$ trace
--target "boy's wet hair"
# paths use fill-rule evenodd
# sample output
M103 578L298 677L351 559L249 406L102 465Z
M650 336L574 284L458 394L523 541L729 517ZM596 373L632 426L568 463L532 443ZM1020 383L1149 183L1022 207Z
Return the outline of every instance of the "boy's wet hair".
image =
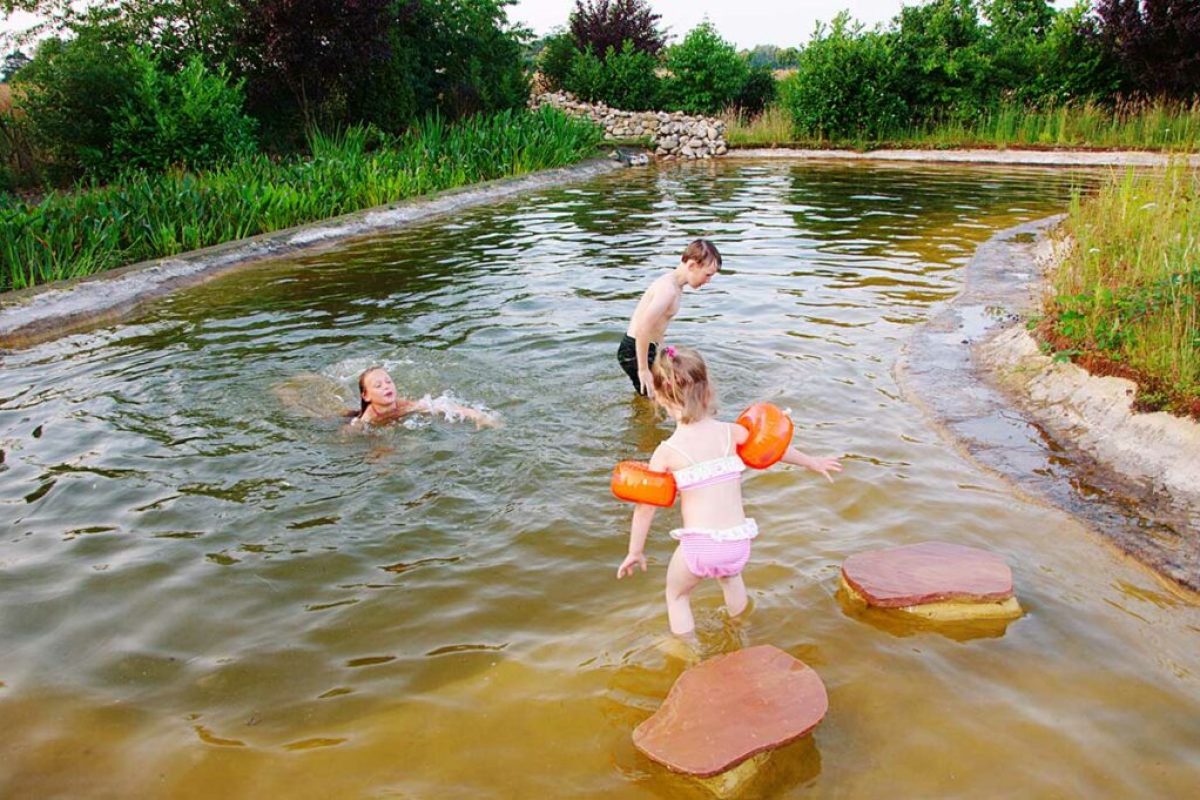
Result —
M681 257L681 261L693 260L703 265L712 262L716 264L718 268L722 265L722 258L715 245L707 239L700 238L693 241L686 247Z
M717 413L716 394L708 379L706 363L695 349L680 347L664 347L659 350L652 368L655 397L680 408L682 412L680 419L685 423L695 422Z

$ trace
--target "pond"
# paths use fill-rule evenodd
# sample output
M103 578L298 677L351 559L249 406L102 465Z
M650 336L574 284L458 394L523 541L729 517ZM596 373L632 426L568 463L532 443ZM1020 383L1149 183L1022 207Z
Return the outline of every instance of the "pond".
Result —
M658 704L686 665L662 644L667 630L662 591L676 511L658 514L648 549L650 572L616 582L632 509L609 496L608 475L618 459L645 457L670 427L632 393L614 353L638 294L697 235L715 240L726 266L707 288L687 295L669 337L705 353L727 416L762 398L792 409L802 450L846 457L835 483L786 467L748 476L743 493L763 532L745 575L754 607L743 626L724 622L715 584L694 596L701 641L709 654L769 642L814 666L830 691L830 713L813 735L772 760L763 783L770 797L1189 796L1200 783L1200 610L1067 515L1025 499L962 456L899 391L891 370L909 333L960 288L961 267L994 231L1065 209L1071 191L1098 176L1058 171L734 161L628 171L236 274L167 298L129 322L5 355L0 376L0 711L0 795L7 797L675 797L693 792L635 752L629 734ZM991 549L1008 559L1026 615L1004 627L934 629L857 615L836 592L841 560L864 549L937 539ZM404 394L442 396L500 412L504 427L484 430L440 420L348 437L338 421L308 414L355 405L354 377L375 362L388 366Z

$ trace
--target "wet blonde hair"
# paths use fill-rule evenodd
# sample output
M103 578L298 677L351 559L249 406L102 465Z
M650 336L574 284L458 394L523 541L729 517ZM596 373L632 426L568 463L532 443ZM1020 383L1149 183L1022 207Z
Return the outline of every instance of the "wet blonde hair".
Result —
M698 352L690 348L667 346L659 350L652 368L653 381L656 399L678 407L682 410L681 421L685 423L695 422L715 414L717 410L716 394L708 379L706 363Z

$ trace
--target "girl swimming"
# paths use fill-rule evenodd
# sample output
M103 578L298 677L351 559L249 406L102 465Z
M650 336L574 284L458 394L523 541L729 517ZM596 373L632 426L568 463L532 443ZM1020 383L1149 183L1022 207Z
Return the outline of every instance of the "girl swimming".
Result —
M494 416L485 412L455 403L444 398L412 400L399 396L392 378L382 366L372 366L360 374L359 381L361 408L356 414L352 412L351 428L384 424L396 421L414 413L443 414L449 419L461 418L474 421L477 428L497 426L498 421Z

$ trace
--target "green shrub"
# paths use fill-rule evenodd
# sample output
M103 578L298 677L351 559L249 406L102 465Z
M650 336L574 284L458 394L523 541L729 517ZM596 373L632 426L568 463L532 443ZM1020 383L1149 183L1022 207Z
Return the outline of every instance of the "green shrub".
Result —
M745 81L734 100L733 104L741 115L748 118L759 115L776 99L778 92L777 84L772 70L767 67L758 67L750 70Z
M84 29L71 41L48 39L40 45L32 62L19 72L16 83L22 96L20 108L26 113L37 148L47 155L52 178L59 180L74 177L85 171L106 169L112 162L112 126L132 96L135 73L127 48L104 39L100 31Z
M547 37L543 48L538 59L538 68L551 91L564 88L574 58L578 50L571 35L566 33L559 33Z
M132 96L127 99L112 127L112 150L114 161L106 172L111 174L125 168L160 170L173 166L201 169L250 154L255 148L253 135L255 122L243 114L243 80L232 84L225 70L211 73L197 55L190 57L179 72L165 72L145 48L132 48L130 55L135 77L131 86Z
M564 87L581 98L593 102L603 102L613 107L626 110L644 110L656 108L662 96L662 81L656 76L657 58L637 49L627 40L619 53L610 48L601 60L591 50L575 53Z
M860 24L851 25L849 15L842 11L829 28L819 25L809 45L801 52L797 72L784 81L780 89L782 102L791 114L798 134L818 138L878 140L908 121L908 109L902 98L890 40L886 35L876 31L864 32Z
M667 85L667 91L672 107L694 114L714 114L733 103L746 82L749 70L745 60L738 54L735 47L721 37L710 23L705 21L689 32L682 42L668 50L666 65L672 76Z

